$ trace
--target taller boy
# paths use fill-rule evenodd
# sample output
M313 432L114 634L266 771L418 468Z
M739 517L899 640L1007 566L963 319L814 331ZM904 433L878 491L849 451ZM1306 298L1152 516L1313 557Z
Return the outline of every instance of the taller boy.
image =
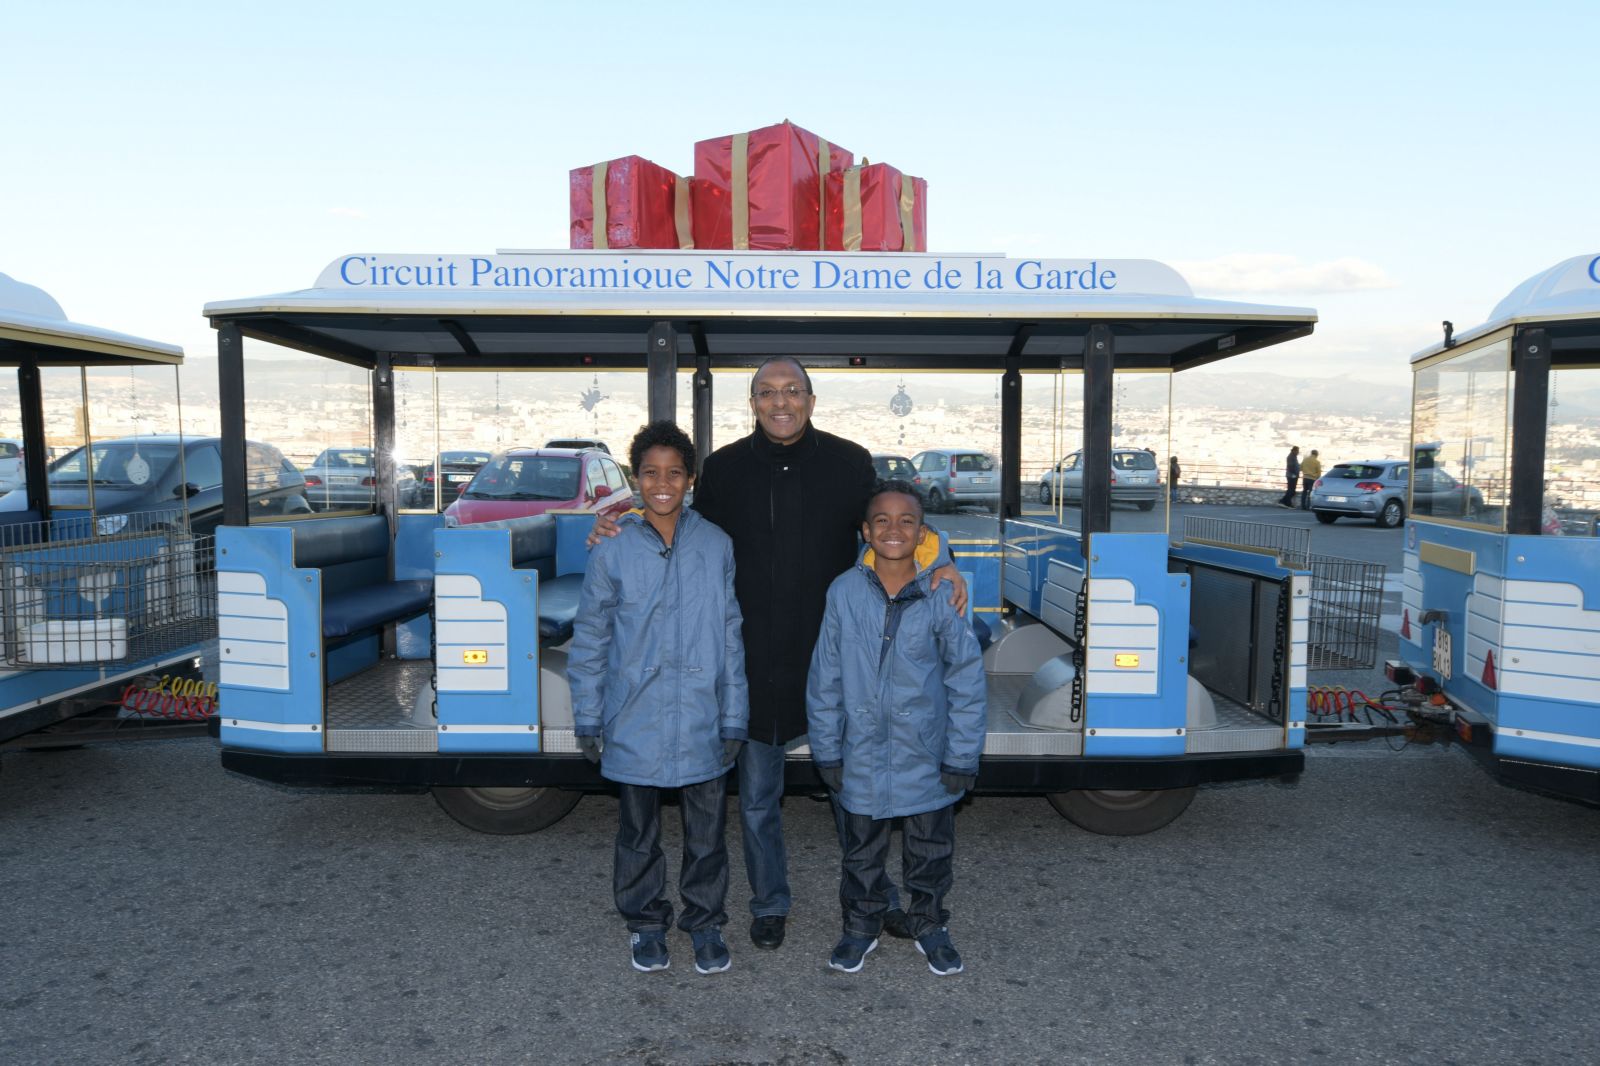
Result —
M725 839L727 774L745 741L749 713L732 545L725 533L682 505L695 468L693 443L671 422L655 422L640 431L629 450L645 508L624 517L618 535L595 548L586 570L568 663L578 747L620 786L619 825L615 851L614 896L632 937L633 966L642 971L665 969L670 962L665 938L673 910L665 895L665 871L659 827L662 790L679 788L683 826L682 913L679 926L692 935L697 971L709 974L727 969L731 960L721 935L728 875Z

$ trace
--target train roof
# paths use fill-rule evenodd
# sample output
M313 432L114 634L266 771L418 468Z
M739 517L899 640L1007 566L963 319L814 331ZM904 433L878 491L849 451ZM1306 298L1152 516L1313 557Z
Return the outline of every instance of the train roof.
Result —
M678 334L680 364L705 354L717 365L752 365L771 355L794 355L816 364L911 369L978 369L1017 353L1027 368L1069 366L1081 359L1085 333L1096 323L1112 327L1119 368L1182 369L1309 334L1318 318L1314 309L1199 299L1176 270L1153 260L1015 259L1004 256L798 252L503 250L492 255L346 255L328 265L311 288L273 295L208 303L203 311L215 324L236 323L245 335L370 367L381 352L398 364L509 366L639 367L646 334L656 322L670 322Z
M1552 337L1552 359L1556 365L1591 361L1600 356L1600 255L1587 254L1569 258L1519 284L1496 305L1485 323L1455 334L1448 348L1442 340L1412 356L1413 363L1425 360L1513 325L1543 324Z
M39 288L0 274L0 365L17 365L29 354L42 365L115 365L144 363L177 364L184 360L181 347L70 321L56 300Z

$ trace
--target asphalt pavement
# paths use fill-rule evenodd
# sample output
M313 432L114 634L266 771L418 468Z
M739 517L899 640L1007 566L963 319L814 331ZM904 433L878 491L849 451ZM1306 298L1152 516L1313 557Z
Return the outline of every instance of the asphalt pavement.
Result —
M1138 838L1093 837L1059 818L1042 798L977 798L961 809L951 927L968 972L937 979L907 942L887 941L853 977L824 966L836 932L837 847L826 806L800 796L786 802L796 903L787 944L761 954L746 941L742 860L731 848L730 973L696 975L685 936L673 933L670 971L636 974L608 894L615 800L589 796L566 820L538 835L496 838L461 829L425 795L288 790L222 772L213 742L196 739L6 755L0 775L0 1060L9 1064L310 1062L659 1064L1216 1063L1593 1063L1600 1043L1595 885L1600 879L1600 812L1497 786L1459 749L1368 744L1313 751L1298 786L1258 783L1203 789L1186 814L1161 832Z

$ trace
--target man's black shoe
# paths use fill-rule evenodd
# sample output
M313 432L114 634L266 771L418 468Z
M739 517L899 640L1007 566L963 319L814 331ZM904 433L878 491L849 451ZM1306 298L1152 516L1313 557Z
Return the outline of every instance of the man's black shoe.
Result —
M882 931L892 937L899 939L912 939L905 911L899 907L888 910L884 915Z
M751 940L755 947L774 951L781 946L785 937L786 915L767 915L757 917L753 920L750 930Z

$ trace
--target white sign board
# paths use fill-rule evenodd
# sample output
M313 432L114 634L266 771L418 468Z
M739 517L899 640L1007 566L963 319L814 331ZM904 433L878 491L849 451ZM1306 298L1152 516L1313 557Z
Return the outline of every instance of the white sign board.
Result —
M1193 294L1184 279L1168 266L1152 260L1054 259L845 253L649 252L501 252L493 255L414 255L354 254L340 257L323 270L316 284L319 289L404 291L649 293L663 292L735 294L828 293L969 293L1083 295L1133 294L1189 297Z

